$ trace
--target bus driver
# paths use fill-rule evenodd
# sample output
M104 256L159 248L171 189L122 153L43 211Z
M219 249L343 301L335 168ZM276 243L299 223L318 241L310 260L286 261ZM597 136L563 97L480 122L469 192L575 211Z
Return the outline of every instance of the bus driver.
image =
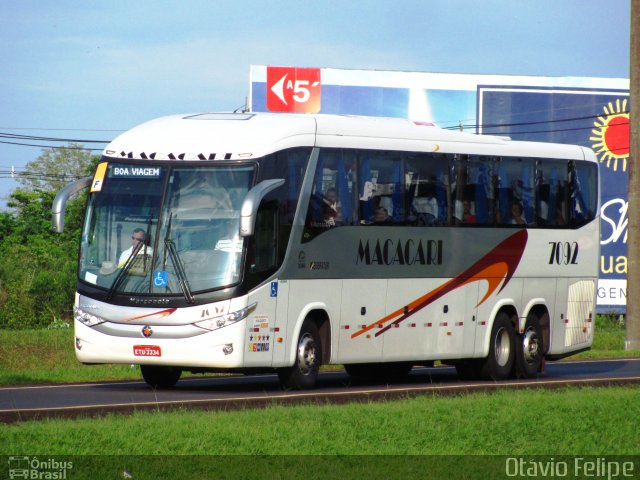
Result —
M119 258L118 264L118 268L122 268L133 253L137 248L137 255L141 255L145 254L150 256L154 255L153 254L152 248L145 244L147 236L145 230L139 228L133 230L131 239L132 243L131 247L123 251ZM139 246L140 242L143 244Z

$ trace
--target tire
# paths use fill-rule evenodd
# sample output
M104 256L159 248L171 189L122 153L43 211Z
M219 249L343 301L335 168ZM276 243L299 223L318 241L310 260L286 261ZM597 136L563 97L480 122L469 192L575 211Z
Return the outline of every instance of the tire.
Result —
M482 366L480 372L483 379L490 379L495 381L510 378L514 371L516 342L515 339L515 330L507 314L505 313L499 313L494 322L491 332L489 351L487 358L482 362Z
M318 330L314 322L310 319L306 319L302 326L299 336L296 349L295 362L292 367L278 369L278 375L283 388L300 390L312 388L316 384L320 366L322 362L322 350Z
M141 371L143 378L147 384L153 388L162 389L174 387L180 378L182 371L180 368L167 366L145 365L141 365Z
M524 333L518 336L516 352L516 373L519 378L533 378L541 371L544 357L544 349L542 329L539 318L534 314L530 314L527 318L524 329Z
M467 360L461 361L455 364L456 371L460 380L477 380L481 378L481 372L482 362L474 359Z

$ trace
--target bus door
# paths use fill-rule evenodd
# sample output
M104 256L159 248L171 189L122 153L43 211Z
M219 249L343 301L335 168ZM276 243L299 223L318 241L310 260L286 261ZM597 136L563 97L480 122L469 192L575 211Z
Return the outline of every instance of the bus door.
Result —
M567 325L565 321L568 317L568 303L567 305L569 279L565 277L560 277L556 279L556 289L557 293L554 305L554 311L550 312L550 326L549 345L545 345L548 351L555 353L564 353L566 330Z
M393 361L450 358L462 358L473 355L476 329L475 317L478 292L478 286L475 282L454 290L439 298L432 300L430 294L442 285L442 279L395 279L389 281L390 286L387 298L388 316L395 314L397 319L385 334L383 356L385 361Z
M275 282L275 293L274 286L270 286L270 295L276 295L272 297L275 301L275 321L270 326L270 340L273 347L273 366L280 366L285 363L286 353L286 346L288 318L289 301L289 286L290 284L288 280L279 280L281 281Z
M282 282L273 281L257 289L249 295L249 305L256 304L256 309L247 319L245 346L245 366L249 367L268 366L272 365L272 360L276 343L275 337L277 333L277 308L279 299L284 297L284 301L286 305L287 289L282 287Z
M382 355L384 335L376 335L381 329L376 325L365 331L365 329L384 317L386 313L387 279L344 279L343 286L339 336L338 354L341 363L363 363L376 362L382 360Z

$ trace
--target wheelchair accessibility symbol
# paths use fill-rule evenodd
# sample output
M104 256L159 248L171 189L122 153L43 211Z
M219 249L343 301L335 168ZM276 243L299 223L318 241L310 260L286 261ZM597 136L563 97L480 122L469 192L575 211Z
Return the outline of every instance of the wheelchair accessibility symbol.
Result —
M155 271L153 281L154 287L162 288L168 286L169 273L165 271Z

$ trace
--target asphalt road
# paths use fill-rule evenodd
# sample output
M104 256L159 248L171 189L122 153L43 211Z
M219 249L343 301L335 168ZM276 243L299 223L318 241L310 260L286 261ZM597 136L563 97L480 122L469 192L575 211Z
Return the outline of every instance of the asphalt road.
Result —
M640 359L620 359L616 360L548 363L545 372L537 379L496 382L486 381L463 382L459 380L453 367L415 368L408 377L395 383L386 383L352 378L343 372L326 372L321 374L315 389L308 391L282 391L276 375L191 377L180 380L175 388L167 390L153 390L142 381L111 382L5 387L0 387L0 421L8 422L55 417L89 416L109 412L128 412L136 410L184 408L223 409L258 407L272 404L337 403L411 397L437 393L442 395L510 388L557 388L569 385L587 385L604 386L635 383L640 383Z

